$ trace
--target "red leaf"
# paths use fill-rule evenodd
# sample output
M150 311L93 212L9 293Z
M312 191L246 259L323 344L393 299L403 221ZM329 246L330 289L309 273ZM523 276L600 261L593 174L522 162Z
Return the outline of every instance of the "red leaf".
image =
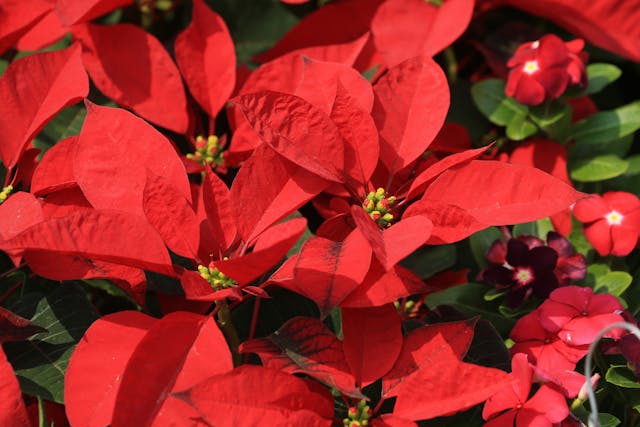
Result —
M7 360L3 350L0 346L0 424L9 427L30 427L31 425L24 403L21 389L12 367Z
M236 237L237 232L229 190L224 182L218 176L207 169L201 188L204 208L211 232L211 238L221 253L224 253L230 248Z
M438 176L446 170L451 168L459 164L475 159L484 153L488 147L483 147L464 151L450 155L428 167L412 180L406 199L412 199L419 196L424 190L429 182Z
M77 146L78 136L72 136L58 142L47 151L40 161L33 174L31 188L31 192L37 196L43 196L49 193L60 190L75 187L76 183L73 168L73 161L69 161L73 156Z
M476 319L464 321L427 325L412 331L405 336L401 351L393 368L383 377L383 396L387 398L395 396L403 389L405 382L417 372L423 370L432 371L432 364L443 356L445 350L454 354L456 360L460 360L466 353L473 337ZM434 341L435 337L441 337L446 343L442 346L438 341Z
M189 419L174 419L171 415L171 409L180 410L173 405L170 393L186 389L200 382L204 378L230 371L233 367L230 353L223 335L217 326L213 318L186 312L174 312L157 321L137 345L131 354L122 373L122 378L114 406L112 423L113 427L135 425L150 425L154 420L160 425L173 421L182 421L181 425L189 425Z
M372 17L383 0L354 0L328 4L305 17L277 43L268 51L254 58L259 62L267 62L294 50L311 46L340 44L352 41L368 31ZM329 26L333 31L326 31Z
M144 216L143 201L143 190L147 180L147 170L152 170L156 174L166 178L177 187L187 200L191 202L191 193L184 166L172 145L164 136L141 119L122 109L97 106L87 102L88 112L77 145L73 167L76 180L85 196L96 209L114 209Z
M594 44L622 56L640 62L640 46L637 42L640 37L640 28L637 24L640 10L638 1L634 0L622 2L611 0L583 3L576 3L570 0L542 0L534 2L519 0L499 0L490 2L495 5L504 4L524 10L529 13L549 19L576 36L585 38Z
M421 0L387 0L378 9L372 21L371 26L375 45L388 66L393 66L407 59L417 56L433 56L451 44L462 34L469 24L472 16L474 5L474 0L448 0L437 6L427 1Z
M461 411L484 401L502 389L509 386L513 381L506 372L493 368L488 368L461 362L443 336L439 334L432 338L428 345L431 349L429 366L418 371L404 382L401 390L399 390L393 414L411 420L422 420L450 414Z
M480 222L489 225L502 225L522 223L539 219L557 213L584 196L562 181L535 168L493 161L484 161L474 160L470 162L448 170L441 174L425 191L423 200L458 206Z
M427 244L434 244L453 243L461 240L480 230L487 228L489 225L479 222L465 210L455 205L424 199L414 203L403 213L403 219L417 215L422 215L429 219L434 226Z
M263 424L266 419L270 425L302 425L312 427L328 427L332 425L333 411L333 399L328 390L315 384L297 377L274 370L245 364L229 373L210 377L192 388L176 396L191 405L202 417L206 423L220 427L251 427Z
M41 250L122 264L172 275L173 271L168 253L157 232L150 227L146 220L132 215L113 211L97 211L83 210L64 217L49 219L32 226L14 237L0 242L0 249L14 253L26 250Z
M158 320L144 314L133 311L124 311L104 316L93 323L81 339L72 355L65 374L64 391L67 417L72 425L81 427L90 426L107 425L111 422L116 396L122 383L121 377L134 350L148 331Z
M403 341L400 316L392 303L378 307L353 309L342 308L342 323L344 352L348 363L355 378L357 384L364 386L369 385L383 376L393 367L400 352Z
M56 5L56 11L65 25L70 26L79 22L86 22L109 12L113 10L127 5L134 2L131 0L57 0Z
M255 150L253 154L243 165L236 177L231 188L230 195L239 234L245 242L251 241L270 226L293 212L326 188L328 183L302 168L283 158L268 145L264 144Z
M417 427L417 423L401 418L397 417L391 414L384 414L380 417L377 417L372 420L372 427Z
M200 241L200 223L189 203L176 187L162 177L155 175L149 170L143 194L143 209L149 222L158 232L170 249L177 254L187 258L193 259L197 258Z
M276 92L264 91L254 94L242 95L235 98L231 101L240 108L252 127L263 141L285 158L324 179L335 182L343 182L344 154L344 142L337 128L326 114L300 97Z
M11 63L0 79L0 97L3 101L0 105L0 132L3 136L3 142L0 146L0 156L3 163L7 168L13 168L27 145L52 117L65 107L75 103L87 95L89 87L87 77L81 62L79 47L75 45L67 49L31 55Z
M188 126L188 117L186 107L186 99L179 71L162 45L156 38L136 26L129 24L120 24L109 26L102 26L91 24L74 26L73 35L82 42L83 48L82 60L92 80L101 92L119 104L134 111L138 115L156 124L178 133L186 133Z
M391 175L406 166L420 156L434 139L442 126L449 107L449 90L446 78L440 67L430 57L416 57L403 62L392 68L375 83L374 88L375 99L372 114L380 133L381 159Z
M47 195L42 201L42 208L45 218L58 218L65 217L78 211L86 210L93 211L93 208L84 195L79 187L76 184L75 186L63 189L57 190Z
M20 51L33 51L45 48L58 41L66 35L68 28L62 24L59 17L53 8L52 8L39 20L32 26L30 26L27 32L22 35L15 45L16 49ZM55 7L55 0L49 0L50 7Z
M382 232L375 223L363 209L359 206L351 206L351 214L358 228L363 234L368 241L376 257L387 271L391 269L401 260L423 245L429 238L433 226L430 220L422 216L412 216L403 219Z
M567 162L568 152L566 147L552 140L542 139L535 139L521 142L512 153L509 159L509 163L525 165L538 168L567 183L571 183L567 171Z
M26 2L23 0L4 0L0 6L0 54L4 53L6 49L13 46L15 42L43 17L46 14L51 10L51 3L46 0L37 0Z
M294 275L296 291L313 300L317 303L323 317L327 315L330 310L338 304L363 281L368 271L371 258L371 250L366 240L358 230L354 230L343 242L336 242L318 237L312 237L304 243L300 251L294 270Z
M191 93L204 110L214 119L234 90L235 83L235 76L236 58L234 45L226 25L221 17L213 11L201 0L194 0L193 5L192 23L178 36L175 42L175 51L176 61Z
M19 191L13 194L4 202L0 206L0 238L5 239L11 238L30 227L40 222L44 219L42 208L38 200L32 194Z
M261 359L264 366L268 368L280 370L290 374L303 373L314 378L330 387L334 387L347 395L358 398L362 398L362 394L356 387L354 378L346 361L342 343L319 319L296 317L288 321L276 332L265 338L257 339L243 343L240 347L240 353L256 353Z
M35 334L48 331L46 329L34 324L29 320L22 317L0 306L0 343L11 341L21 341Z

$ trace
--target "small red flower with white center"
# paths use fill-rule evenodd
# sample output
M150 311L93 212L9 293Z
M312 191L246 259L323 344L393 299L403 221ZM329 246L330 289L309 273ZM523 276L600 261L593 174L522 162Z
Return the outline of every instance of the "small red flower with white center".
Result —
M618 256L627 256L637 244L640 233L640 199L633 194L625 192L607 192L601 196L595 195L590 198L581 200L576 203L573 210L574 216L580 221L584 223L583 230L587 238L591 244L602 257L611 254Z
M565 43L557 36L549 34L536 41L523 44L516 50L513 56L506 64L510 69L505 90L505 94L514 98L520 103L527 105L537 105L546 100L559 98L569 85L577 84L586 85L585 63L587 59L586 53L582 51L585 43L580 39Z

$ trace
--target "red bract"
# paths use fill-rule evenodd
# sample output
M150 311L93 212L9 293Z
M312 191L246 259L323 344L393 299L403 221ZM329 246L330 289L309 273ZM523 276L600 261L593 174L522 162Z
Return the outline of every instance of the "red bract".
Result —
M574 207L573 211L575 218L584 223L583 230L588 240L600 255L604 256L610 254L617 256L626 256L633 250L637 243L640 232L640 199L633 194L624 192L607 192L601 196L596 194L586 199L579 201Z
M525 427L529 426L552 427L553 423L560 423L569 413L565 398L561 393L546 385L541 386L534 396L529 398L533 377L533 370L527 361L526 354L516 354L512 361L512 372L510 376L516 380L511 387L503 389L487 400L483 410L483 418L488 421L484 426L499 427ZM503 410L509 410L501 414Z
M4 99L0 106L0 132L3 136L3 142L0 146L0 157L6 168L13 169L27 145L52 117L65 107L75 103L88 94L88 80L80 59L79 46L75 45L67 49L33 55L14 62L10 65L0 79L0 98Z
M121 24L110 26L102 26L91 24L83 24L74 27L72 35L82 43L83 49L82 60L94 84L106 95L124 107L132 110L149 121L179 133L186 133L188 126L188 119L186 107L186 98L178 69L162 45L156 38L137 27L130 24Z
M65 25L70 26L79 22L86 22L120 7L130 4L134 0L57 0L55 9L61 20Z
M0 425L11 427L30 427L31 425L22 397L22 393L17 379L16 378L11 365L7 360L4 352L0 346Z
M37 0L27 3L21 0L5 0L0 7L0 54L4 53L5 50L10 47L51 9L51 5L50 1L44 0Z
M569 85L577 84L586 85L586 79L585 64L586 60L585 54L581 52L584 43L580 39L565 43L555 35L549 34L536 41L523 44L516 51L507 64L511 68L505 90L506 95L514 97L518 102L528 105L537 105L546 100L559 98Z

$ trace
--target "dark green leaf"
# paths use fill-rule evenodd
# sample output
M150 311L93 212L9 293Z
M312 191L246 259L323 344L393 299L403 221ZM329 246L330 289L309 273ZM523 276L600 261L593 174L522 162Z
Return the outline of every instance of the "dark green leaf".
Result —
M627 388L640 388L640 383L636 379L635 373L625 365L612 365L607 371L605 377L606 381L620 387Z
M572 131L571 138L575 140L578 144L595 144L610 141L632 133L640 128L640 101L636 101L613 110L600 112L592 115L582 120L575 125Z
M498 79L487 79L473 85L471 89L471 93L474 103L484 116L496 125L507 126L515 117L526 117L528 112L528 107L520 104L512 98L506 97L504 92L505 88L505 81Z
M511 358L508 350L506 347L503 339L491 323L485 320L480 320L476 325L473 339L469 349L465 356L464 361L478 365L500 369L508 372L511 368Z
M469 242L474 259L479 267L482 268L488 265L488 262L486 258L487 252L494 241L502 238L502 235L500 231L497 227L490 227L473 234L469 238Z
M589 95L594 94L600 91L605 87L619 78L623 72L615 65L604 63L594 63L588 65L586 69L588 78L588 85L584 92L585 95Z
M570 105L559 101L552 101L530 109L529 118L552 139L560 141L564 141L569 132L571 123L572 109Z
M425 247L413 253L401 261L401 265L411 270L421 278L426 279L438 273L454 266L457 259L456 248L454 244L448 245L441 245Z
M67 284L46 295L39 293L28 293L10 307L12 311L30 320L35 324L44 328L49 332L37 334L23 342L5 343L4 348L8 359L14 368L22 389L25 393L63 404L63 390L64 374L74 348L88 327L99 317L82 290L72 285Z
M625 173L629 166L628 162L613 154L601 155L590 159L577 161L571 168L570 177L578 182L593 182L605 180L617 177Z

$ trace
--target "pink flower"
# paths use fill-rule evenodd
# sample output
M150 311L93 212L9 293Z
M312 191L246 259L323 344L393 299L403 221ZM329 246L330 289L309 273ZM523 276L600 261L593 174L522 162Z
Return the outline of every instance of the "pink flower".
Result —
M617 256L626 256L633 250L637 243L640 232L640 199L633 194L625 192L608 192L600 196L595 194L590 198L581 200L576 203L573 210L574 216L580 221L584 223L583 230L588 240L600 255L604 256L610 254Z
M567 344L573 346L587 345L591 343L602 329L614 323L624 321L620 313L624 310L615 296L607 294L595 294L590 287L568 286L557 289L550 294L549 298L538 308L541 324L546 330L556 333ZM621 330L613 330L606 337L619 337L622 332Z
M512 360L512 375L516 380L511 388L507 387L490 398L485 404L482 415L485 420L489 420L484 427L523 427L527 426L548 427L565 419L569 413L566 401L563 395L548 385L542 385L534 396L529 398L534 375L534 371L527 361L527 356L523 354L516 354Z
M586 85L585 63L587 54L581 51L585 43L580 39L565 43L557 36L549 34L536 41L523 44L516 50L512 58L507 62L507 66L511 69L508 76L505 94L515 98L518 102L528 105L537 105L546 100L559 98L569 85L577 84Z

